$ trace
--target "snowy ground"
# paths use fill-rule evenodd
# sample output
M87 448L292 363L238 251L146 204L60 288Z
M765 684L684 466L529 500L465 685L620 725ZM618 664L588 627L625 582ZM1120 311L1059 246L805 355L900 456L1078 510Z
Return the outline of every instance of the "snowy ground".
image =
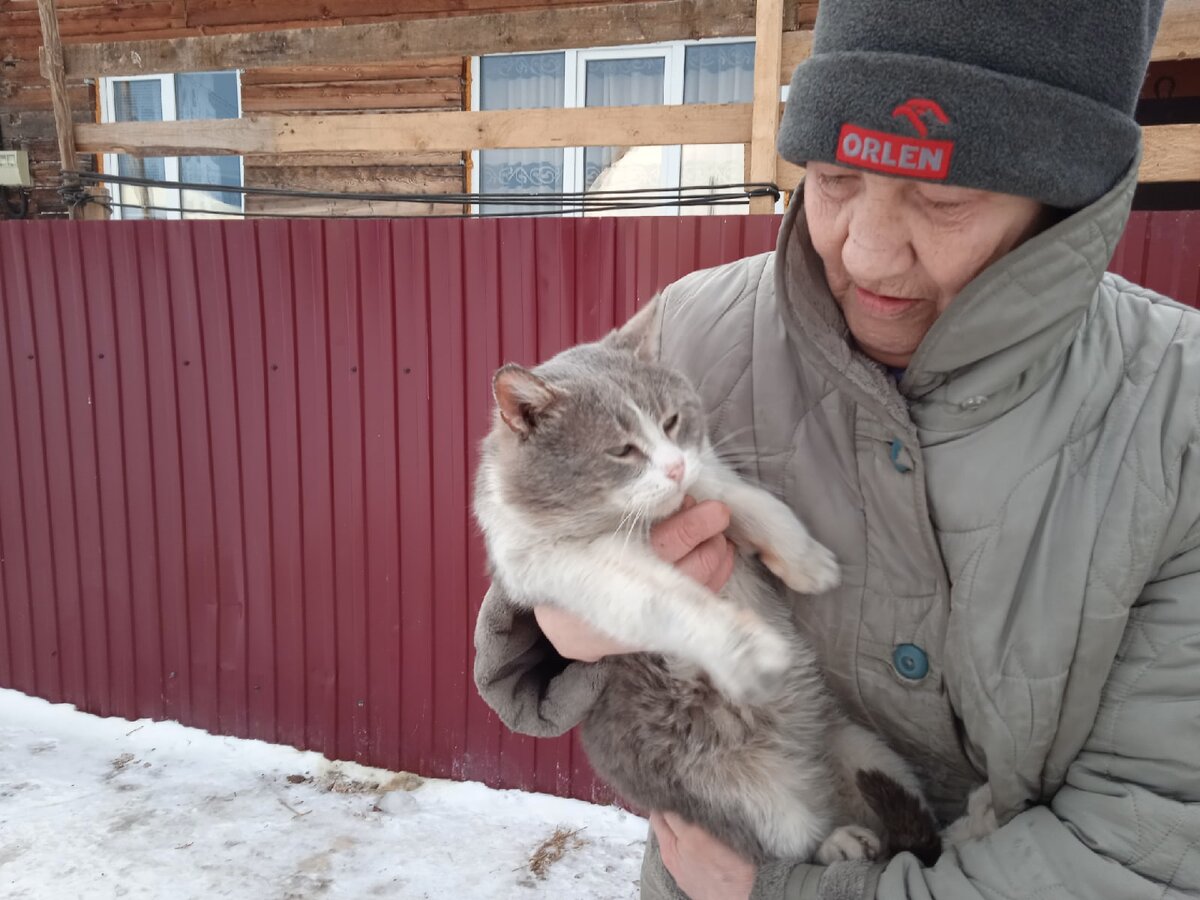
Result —
M491 900L531 898L598 900L635 899L645 821L620 810L545 796L432 780L329 761L319 755L259 742L217 737L172 723L99 718L0 688L0 897L24 900L60 900L118 898L289 900L296 898Z

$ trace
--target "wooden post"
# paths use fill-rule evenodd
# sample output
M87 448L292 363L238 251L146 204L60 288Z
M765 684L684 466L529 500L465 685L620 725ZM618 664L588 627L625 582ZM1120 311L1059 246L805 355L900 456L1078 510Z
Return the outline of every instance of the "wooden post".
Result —
M77 159L74 134L74 126L66 86L61 39L58 26L55 0L37 0L43 40L40 54L42 75L49 81L60 157L63 170L77 170ZM63 188L79 188L78 176L63 174ZM76 206L69 206L70 218L80 218L80 209Z
M783 0L758 0L756 8L756 30L754 92L750 154L750 182L775 183L777 158L776 143L780 111L780 76L783 27ZM753 197L750 201L750 214L770 214L774 208L774 200L769 197Z

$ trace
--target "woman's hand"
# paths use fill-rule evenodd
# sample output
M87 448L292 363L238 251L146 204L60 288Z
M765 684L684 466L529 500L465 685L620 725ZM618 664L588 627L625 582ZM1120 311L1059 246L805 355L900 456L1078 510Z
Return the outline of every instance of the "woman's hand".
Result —
M651 813L650 821L656 835L664 865L682 891L692 900L748 900L753 889L756 875L755 865L699 827L688 823L673 813Z
M736 550L724 534L730 523L730 511L724 504L712 500L699 503L688 496L679 512L659 522L651 528L650 541L652 549L661 559L675 564L682 572L716 593L722 589L732 573Z
M586 662L595 662L606 656L636 652L637 648L627 647L593 628L578 617L555 606L541 605L533 608L535 618L540 628L560 656L569 659Z
M723 587L732 573L736 550L723 534L729 523L729 509L715 500L698 503L689 496L680 511L654 525L650 534L651 547L660 558L677 566L682 572L715 592ZM578 617L555 606L541 605L533 608L540 629L562 657L579 661L594 662L606 656L634 652L640 649L623 645L593 628Z

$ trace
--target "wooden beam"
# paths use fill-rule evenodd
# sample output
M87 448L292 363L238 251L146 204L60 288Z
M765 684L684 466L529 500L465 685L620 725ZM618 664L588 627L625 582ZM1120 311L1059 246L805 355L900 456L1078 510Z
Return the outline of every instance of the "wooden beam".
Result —
M1139 183L1152 183L1200 181L1200 124L1153 126L1143 128L1143 157L1138 177ZM803 177L804 171L802 167L780 159L777 184L786 191L795 189Z
M74 129L77 146L85 152L120 152L143 156L283 154L424 151L459 151L501 148L745 143L751 137L751 104L697 105L451 112L382 113L326 116L254 116L238 119L80 124Z
M300 154L265 154L244 156L244 163L247 168L255 167L268 168L306 166L350 167L411 167L464 165L462 151L413 152L399 151L379 151L379 152Z
M755 183L774 183L776 175L776 142L780 113L780 67L783 18L783 0L758 0L756 12L756 33L753 108L751 139L750 182ZM769 196L751 198L749 206L750 214L770 214L774 209L775 201Z
M38 9L43 39L43 45L40 52L43 72L50 84L51 96L60 161L63 170L78 170L75 140L74 127L65 79L62 46L58 25L55 0L38 0ZM78 176L63 174L63 186L78 186ZM68 210L71 218L79 218L79 207L73 206Z
M795 191L803 179L805 169L780 157L777 169L777 185L785 192Z
M285 67L295 67L300 59L313 66L382 64L427 57L472 56L490 53L540 51L715 37L754 35L754 0L652 0L581 8L552 8L429 19L415 19L358 25L296 29L159 40L69 45L64 53L66 74L75 77Z
M813 32L805 30L786 32L782 35L779 84L789 84L796 67L811 55Z
M1200 0L1167 0L1156 41L1152 50L1151 61L1200 58Z
M414 62L356 66L350 65L318 67L312 66L281 67L267 70L245 70L241 76L242 86L306 84L311 83L347 83L445 77L461 77L463 62L460 57L435 58Z
M1139 182L1163 182L1200 181L1200 124L1149 126L1143 129L1144 154L1139 174Z

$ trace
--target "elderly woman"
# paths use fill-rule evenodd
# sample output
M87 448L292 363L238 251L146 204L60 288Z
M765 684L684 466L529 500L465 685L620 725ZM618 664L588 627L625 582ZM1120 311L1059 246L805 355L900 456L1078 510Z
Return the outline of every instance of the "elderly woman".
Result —
M795 72L778 143L783 157L807 166L806 180L783 221L777 251L686 277L666 290L662 358L690 375L705 399L716 438L738 432L756 454L750 473L786 501L843 563L843 584L825 596L786 598L818 652L830 686L856 719L876 730L917 767L942 821L960 814L972 786L990 784L999 829L947 852L929 869L906 853L886 862L849 861L821 867L794 860L756 868L686 821L656 814L642 880L643 897L741 898L1132 898L1200 896L1200 314L1104 272L1126 222L1139 164L1139 129L1131 118L1161 11L1161 0L906 0L821 0L812 58ZM493 590L477 623L477 681L484 697L513 729L556 735L576 725L605 684L605 655L626 650L548 608L521 614ZM659 553L715 589L730 572L723 509L702 503L658 525L653 536Z

